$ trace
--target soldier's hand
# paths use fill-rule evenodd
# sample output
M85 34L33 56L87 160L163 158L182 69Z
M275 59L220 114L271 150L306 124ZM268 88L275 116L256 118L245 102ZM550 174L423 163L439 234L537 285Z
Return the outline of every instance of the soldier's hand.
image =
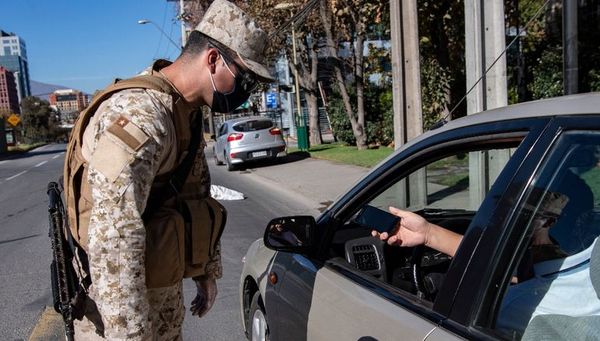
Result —
M212 278L200 279L194 278L195 283L197 288L197 295L192 302L190 309L193 315L197 315L199 317L203 317L212 307L214 303L217 293L217 287L216 280Z

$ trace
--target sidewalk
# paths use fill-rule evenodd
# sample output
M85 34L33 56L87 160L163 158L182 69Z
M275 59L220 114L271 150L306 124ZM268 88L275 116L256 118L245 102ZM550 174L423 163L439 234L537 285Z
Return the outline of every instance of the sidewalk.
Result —
M342 164L326 160L315 159L309 157L297 160L290 160L295 154L282 162L268 166L262 166L243 171L244 175L249 175L268 185L274 186L292 196L302 196L303 201L311 206L314 210L322 211L354 185L360 179L369 172L369 169L352 165Z

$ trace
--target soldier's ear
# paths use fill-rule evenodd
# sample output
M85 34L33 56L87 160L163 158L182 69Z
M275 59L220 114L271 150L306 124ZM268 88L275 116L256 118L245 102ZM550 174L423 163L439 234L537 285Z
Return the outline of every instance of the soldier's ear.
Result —
M217 61L219 58L219 53L217 49L215 48L209 48L207 51L206 59L210 72L214 74L216 71L216 67Z

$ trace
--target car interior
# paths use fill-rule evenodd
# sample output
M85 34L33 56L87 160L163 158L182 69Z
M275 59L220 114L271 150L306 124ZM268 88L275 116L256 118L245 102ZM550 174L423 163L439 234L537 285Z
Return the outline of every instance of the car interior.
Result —
M452 260L450 256L425 246L409 247L391 246L370 235L372 230L383 232L390 231L396 226L398 218L388 211L389 206L406 209L419 215L431 222L463 235L469 226L480 203L471 204L469 197L469 158L478 157L492 151L507 152L508 156L516 144L511 144L509 148L478 150L471 152L460 152L432 159L423 166L402 179L396 179L361 207L336 230L329 250L331 259L335 258L350 264L354 268L404 292L414 295L423 302L433 302L442 285ZM399 199L406 190L413 177L422 183L421 199L409 198Z
M390 213L367 204L347 223L336 233L332 242L331 250L333 254L343 258L357 269L395 287L429 301L433 301L443 282L445 274L451 262L451 257L443 253L424 246L410 247L402 247L391 246L377 238L371 236L371 231L381 225L382 221L395 221L395 216ZM423 209L415 212L431 222L445 227L459 234L465 233L475 212L471 211Z

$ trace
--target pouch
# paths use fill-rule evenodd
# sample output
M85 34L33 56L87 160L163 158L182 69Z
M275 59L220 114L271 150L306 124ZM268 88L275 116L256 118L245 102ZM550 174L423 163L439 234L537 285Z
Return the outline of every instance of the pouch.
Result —
M186 200L184 203L184 216L186 217L185 232L185 266L184 277L188 278L205 274L205 266L211 260L222 234L226 223L226 210L219 202L209 196L208 198L201 200Z
M171 208L161 207L149 220L146 224L146 284L148 288L160 288L174 285L180 282L183 277L185 265L185 222L183 216L176 210Z

